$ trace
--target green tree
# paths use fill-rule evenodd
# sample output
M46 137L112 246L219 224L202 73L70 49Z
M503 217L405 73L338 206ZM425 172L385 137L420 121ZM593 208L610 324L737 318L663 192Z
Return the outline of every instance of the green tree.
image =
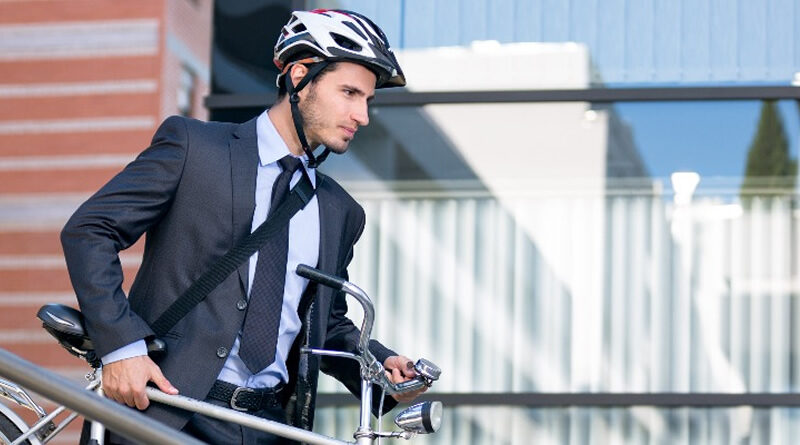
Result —
M744 202L754 194L775 196L792 194L795 186L797 169L797 160L790 157L789 146L783 123L775 101L763 101L760 118L756 134L749 148L743 183L741 187L741 196Z

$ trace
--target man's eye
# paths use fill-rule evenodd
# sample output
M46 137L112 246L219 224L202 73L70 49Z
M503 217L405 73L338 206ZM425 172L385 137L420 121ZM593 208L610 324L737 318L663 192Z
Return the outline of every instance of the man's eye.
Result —
M345 95L349 96L355 93L353 92L355 91L348 89L344 89L346 90L343 90Z

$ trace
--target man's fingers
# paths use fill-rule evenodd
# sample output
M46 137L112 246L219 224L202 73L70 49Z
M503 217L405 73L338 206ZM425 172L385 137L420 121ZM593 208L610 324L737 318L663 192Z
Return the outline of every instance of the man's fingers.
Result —
M130 407L136 407L137 405L136 395L132 387L126 385L126 386L120 388L116 388L115 393L116 393L115 400L126 405Z
M160 390L166 393L174 395L178 394L178 390L166 379L160 369L156 366L152 375L151 379L156 385Z
M145 392L143 387L140 391L136 391L133 395L135 406L137 409L142 410L146 409L149 405L149 400Z
M406 356L399 356L397 361L399 366L398 366L402 371L403 375L409 378L413 378L417 375L416 371L414 367L414 362Z
M397 368L396 368L392 370L393 377L393 381L396 383L402 382L406 380L405 376L401 370Z
M133 395L129 387L123 387L116 379L111 376L104 376L103 387L105 396L117 402L131 407L135 406L135 403Z
M104 367L104 381L103 386L107 396L120 403L143 410L149 406L149 400L146 393L146 386L149 381L153 381L161 391L170 394L177 394L178 390L166 379L158 366L147 356L137 356L111 363Z
M388 378L394 383L399 383L407 381L414 378L418 375L414 366L414 362L405 356L398 355L389 357L385 360L384 365ZM392 397L399 402L411 402L419 395L427 390L427 386L411 392L398 394L393 394Z
M417 374L413 366L413 362L408 357L402 356L392 356L386 360L384 366L392 371L392 376L397 379L397 371L402 378L399 380L394 380L395 383L407 380L416 376Z
M146 396L143 391L137 392L134 387L124 383L123 386L108 386L104 384L104 392L106 396L111 398L117 402L132 407L142 409L146 408L149 403Z

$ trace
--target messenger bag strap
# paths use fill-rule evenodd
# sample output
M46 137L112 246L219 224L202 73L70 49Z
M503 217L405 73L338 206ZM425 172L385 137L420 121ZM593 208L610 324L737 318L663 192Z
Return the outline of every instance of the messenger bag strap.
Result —
M165 334L192 309L233 272L263 246L270 237L287 224L294 215L308 204L313 197L316 191L312 185L307 173L303 171L302 178L292 190L286 199L258 228L243 239L194 282L151 326L157 337L161 337Z

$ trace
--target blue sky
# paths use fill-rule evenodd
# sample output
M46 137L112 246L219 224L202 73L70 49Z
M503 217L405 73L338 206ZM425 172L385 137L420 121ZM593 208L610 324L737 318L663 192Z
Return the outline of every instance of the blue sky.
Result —
M711 102L676 102L616 103L615 108L623 120L632 127L636 143L651 175L655 177L667 177L674 171L696 171L703 177L740 177L744 170L747 150L755 134L761 107L761 101L715 101ZM795 101L779 101L779 107L793 156L797 158L800 126L800 111Z

